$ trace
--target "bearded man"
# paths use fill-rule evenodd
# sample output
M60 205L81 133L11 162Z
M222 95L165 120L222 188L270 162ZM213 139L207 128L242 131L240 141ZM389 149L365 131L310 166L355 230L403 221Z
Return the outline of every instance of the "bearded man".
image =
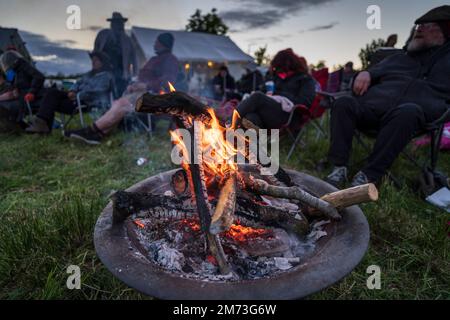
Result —
M356 186L371 182L378 183L401 152L426 123L439 119L450 107L450 6L446 5L432 10L415 21L416 29L404 52L392 55L373 67L359 73L355 78L353 88L353 96L340 98L334 103L331 113L331 143L329 151L329 160L335 167L326 180L337 187L342 187L347 179L347 168L351 151L352 140L356 130L378 132L376 141L367 163L353 178L351 185Z

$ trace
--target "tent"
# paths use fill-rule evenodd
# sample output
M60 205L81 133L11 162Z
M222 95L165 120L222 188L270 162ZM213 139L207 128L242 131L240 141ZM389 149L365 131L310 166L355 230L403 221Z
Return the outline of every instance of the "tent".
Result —
M13 46L26 60L31 61L31 56L26 47L24 42L20 36L18 30L14 28L4 28L0 27L0 50L5 51Z
M173 34L175 41L173 51L174 55L187 67L193 64L203 64L211 67L218 64L225 64L230 68L230 73L236 77L240 77L244 70L243 66L255 60L252 57L243 52L229 37L196 32L176 31L149 28L137 27L132 27L131 32L131 36L136 46L138 60L141 67L145 61L154 56L153 45L158 35L162 33L169 32Z

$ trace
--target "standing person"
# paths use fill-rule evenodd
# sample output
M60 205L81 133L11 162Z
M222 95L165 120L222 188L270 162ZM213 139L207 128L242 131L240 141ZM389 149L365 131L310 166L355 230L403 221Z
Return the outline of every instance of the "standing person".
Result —
M125 22L129 20L123 17L121 13L117 12L113 12L112 17L106 20L110 22L110 29L104 29L99 32L95 40L94 51L103 52L108 55L112 65L112 70L114 75L116 91L116 97L120 97L127 86L131 78L135 75L137 66L137 60L135 51L131 39L125 32Z
M259 92L254 93L248 98L240 103L237 109L241 119L245 118L261 128L268 129L278 129L287 122L291 112L295 105L304 105L310 107L315 97L315 91L316 81L309 75L307 64L305 59L295 54L292 49L286 49L277 53L271 63L271 70L274 84L273 93L268 93L269 95Z
M228 96L233 94L236 89L236 85L235 80L229 73L228 68L224 65L222 65L219 70L219 72L213 79L214 99L219 101L223 100L227 100Z
M134 112L136 99L146 92L158 93L162 90L169 92L168 82L175 83L179 70L179 60L172 54L172 50L174 43L174 36L170 33L163 33L158 36L154 45L155 56L150 59L139 72L137 83L130 84L122 97L114 101L110 110L109 110L91 126L85 129L69 131L65 131L65 136L71 138L81 140L89 144L100 144L103 137L115 128L129 112Z
M55 88L49 89L40 104L40 106L32 125L25 130L28 133L50 133L53 123L55 112L60 112L68 114L72 113L77 107L77 94L79 94L80 100L83 104L93 107L103 108L109 104L111 87L113 82L113 77L109 60L106 54L95 51L89 54L92 64L92 70L84 75L82 78L73 85L69 92L62 91Z
M376 183L380 181L400 153L413 138L425 125L440 118L450 107L450 5L437 7L415 21L416 27L413 37L407 46L406 51L391 56L367 70L358 74L354 81L353 90L355 96L339 98L334 104L331 110L331 143L329 151L329 160L334 165L334 169L327 178L328 182L340 188L347 181L347 169L353 140L356 130L376 130L378 134L375 144L367 163L353 178L351 185L356 186L371 182Z

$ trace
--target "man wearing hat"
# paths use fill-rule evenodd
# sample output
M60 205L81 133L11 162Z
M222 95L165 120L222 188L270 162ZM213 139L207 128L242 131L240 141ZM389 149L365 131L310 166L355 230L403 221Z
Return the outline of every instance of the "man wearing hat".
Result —
M112 65L116 89L116 97L119 97L125 89L131 77L135 75L137 66L136 54L131 39L125 32L125 23L128 19L123 17L120 12L113 12L112 17L106 20L110 22L110 29L104 29L99 32L95 40L94 51L98 51L103 52L108 55Z
M106 108L110 103L110 94L113 81L113 76L111 72L111 65L108 57L105 53L95 51L88 54L90 55L92 66L92 70L85 74L70 88L69 92L59 90L55 88L50 88L44 96L40 104L38 112L31 125L25 131L28 133L49 133L52 128L55 112L70 114L76 109L77 105L76 98L78 94L82 103L94 108L102 109Z
M434 9L415 21L416 27L412 37L403 52L391 56L366 71L360 72L355 79L353 87L353 96L338 99L332 107L331 120L331 143L329 153L329 160L334 166L332 173L327 177L327 181L341 188L347 178L347 167L350 155L353 137L356 129L379 132L374 147L366 165L353 177L352 186L373 182L379 182L396 158L416 134L420 132L424 125L440 118L450 107L450 6L446 5Z
M123 96L119 99L114 101L111 108L100 118L94 122L92 126L85 129L68 131L64 134L68 137L78 139L90 144L99 144L104 136L113 130L125 116L128 112L134 112L136 99L146 92L159 93L162 91L167 92L169 91L168 81L175 86L177 85L177 78L179 71L179 60L172 54L172 50L174 43L174 36L170 33L162 33L156 39L154 45L155 56L150 59L139 72L137 82L129 85Z

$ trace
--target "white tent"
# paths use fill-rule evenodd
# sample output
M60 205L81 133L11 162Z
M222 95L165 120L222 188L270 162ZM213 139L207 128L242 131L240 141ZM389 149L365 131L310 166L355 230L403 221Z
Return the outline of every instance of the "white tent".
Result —
M212 62L220 64L225 63L228 65L232 74L241 73L242 71L235 68L238 64L241 70L242 66L255 60L245 53L227 36L221 36L204 33L181 31L176 31L137 27L132 27L131 31L131 35L135 42L138 52L139 64L143 63L142 59L146 60L154 56L153 44L160 33L170 32L175 38L173 53L181 62L188 63L194 63L198 62L203 63Z

